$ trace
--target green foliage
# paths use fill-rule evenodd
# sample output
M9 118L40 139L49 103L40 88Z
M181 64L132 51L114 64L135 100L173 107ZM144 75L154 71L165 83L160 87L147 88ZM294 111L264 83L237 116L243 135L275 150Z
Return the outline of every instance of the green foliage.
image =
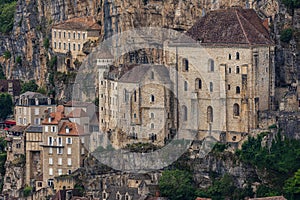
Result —
M2 0L0 4L0 32L3 33L8 33L12 30L14 21L14 16L16 5L16 1L8 1Z
M0 156L0 171L2 179L0 181L0 191L2 191L3 186L4 182L5 168L5 164L7 156L7 154L5 153L1 153ZM4 138L1 138L1 141L4 141ZM6 142L5 145L6 147Z
M279 191L278 193L278 190L271 188L265 185L259 185L256 192L256 196L259 197L264 197L277 196L281 195Z
M21 56L17 56L16 59L16 63L21 64L22 63L22 59Z
M47 49L51 46L50 45L49 38L45 38L43 42L43 44L46 50Z
M96 97L93 103L98 107L99 105L99 97Z
M52 70L54 70L54 68L57 64L57 56L53 56L55 57L52 57L48 63L49 68Z
M8 51L5 51L3 55L5 59L7 59L11 58L11 54L10 51L6 50Z
M289 29L285 29L281 31L280 36L280 40L283 42L287 43L292 39L293 31L291 28L287 28Z
M224 152L225 148L226 150L228 146L225 144L220 143L216 143L214 147L213 148L213 152Z
M176 169L177 170L167 170L163 172L161 177L159 181L159 188L161 192L162 196L168 197L169 199L176 200L183 200L181 199L190 200L194 200L195 198L195 189L193 185L192 176L190 172Z
M37 92L45 95L47 94L47 89L44 87L39 87L37 90Z
M300 1L298 0L282 0L282 2L287 8L291 9L300 8Z
M6 93L1 93L0 96L0 119L6 119L9 115L13 114L13 103L11 95Z
M259 170L264 172L264 177L269 183L268 187L270 187L272 191L277 191L282 193L282 189L286 179L292 176L295 171L300 168L300 141L293 139L283 139L280 133L278 133L275 139L274 139L270 148L261 146L263 136L261 133L257 138L249 137L248 141L242 145L242 150L238 152L240 159L245 162L257 167Z
M294 175L293 177L289 178L286 182L284 189L285 193L287 193L291 200L292 199L300 199L300 169L298 169Z
M275 124L270 125L268 128L271 129L276 129L277 127L277 125Z
M238 188L234 185L234 181L233 177L227 174L224 175L224 176L219 179L214 179L213 182L212 186L206 189L201 189L196 191L196 195L198 196L205 197L209 197L213 199L239 199L243 199L246 197L251 197L253 196L253 192L251 186L249 185L245 188Z
M23 83L21 89L21 93L23 93L29 91L33 92L37 92L38 88L38 86L35 81L36 80L31 80L28 82Z
M26 197L28 197L31 193L33 189L32 187L28 186L26 186L23 191L23 195Z
M5 74L4 74L2 65L0 63L0 80L5 80L6 79Z
M82 197L82 194L83 196L85 189L84 191L84 186L80 184L75 184L74 189L77 189Z

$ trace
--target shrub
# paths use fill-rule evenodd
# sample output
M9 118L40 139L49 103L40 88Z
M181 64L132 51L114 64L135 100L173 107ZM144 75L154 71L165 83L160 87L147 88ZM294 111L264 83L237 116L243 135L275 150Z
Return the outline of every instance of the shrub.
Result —
M49 38L45 38L43 42L43 44L46 50L47 49L48 49L50 45Z
M16 61L16 63L21 64L22 60L21 56L17 56Z
M293 32L291 28L287 28L289 29L285 29L281 31L280 38L281 41L287 43L292 39Z
M11 58L11 54L10 51L6 50L8 51L5 51L3 55L5 59L7 59Z
M33 188L29 186L28 186L24 188L23 193L25 197L28 197L31 193Z

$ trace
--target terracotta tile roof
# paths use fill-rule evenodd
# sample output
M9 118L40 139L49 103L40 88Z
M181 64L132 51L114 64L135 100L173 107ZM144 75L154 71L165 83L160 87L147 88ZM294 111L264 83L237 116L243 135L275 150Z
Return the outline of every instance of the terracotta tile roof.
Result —
M187 35L195 40L205 44L234 44L257 45L274 45L270 38L268 30L264 26L262 20L258 16L253 9L229 8L231 9L227 9L215 10L208 13L203 17L202 17L187 31Z
M46 115L45 119L42 122L42 124L55 124L57 125L62 118L65 118L64 112L61 112L61 110L58 111L50 113L47 117ZM51 122L49 122L49 117L51 117Z
M255 198L251 198L248 200L286 200L286 198L282 196L275 196L271 197L267 197Z
M84 128L78 124L77 123L69 122L63 122L63 123L58 133L60 135L65 135L76 136L83 135L84 133ZM66 128L68 127L69 129L69 133L66 133Z
M77 108L75 109L69 113L70 114L66 117L71 118L77 118L84 117L88 117L87 113L82 109L81 108Z
M67 20L62 23L58 24L54 26L52 27L56 29L71 30L82 30L80 31L87 30L101 30L101 27L92 16L88 16L90 17L82 17L72 18Z

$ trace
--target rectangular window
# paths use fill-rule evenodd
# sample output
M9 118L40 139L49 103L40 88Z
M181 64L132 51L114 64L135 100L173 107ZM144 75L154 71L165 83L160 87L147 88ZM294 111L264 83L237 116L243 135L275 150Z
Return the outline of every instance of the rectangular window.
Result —
M72 165L72 161L71 158L68 158L68 166L71 166Z
M62 138L60 137L58 137L58 146L62 146Z
M53 174L53 169L51 168L49 168L49 175L52 176Z
M54 42L54 49L56 49L56 42Z
M16 144L16 148L19 148L17 149L21 148L21 144L19 143L20 144Z
M64 43L64 50L66 50L66 43Z
M72 138L66 138L66 143L68 144L72 144Z
M35 115L39 115L39 108L35 108L35 112L34 110Z
M76 44L74 42L73 47L73 51L76 51Z
M210 82L210 92L213 92L213 84L214 83Z
M48 186L51 187L53 186L53 179L49 179L48 182Z
M62 165L62 158L58 158L58 165Z
M84 155L85 154L85 150L82 146L81 150L81 154Z
M58 174L59 176L62 175L62 169L58 169Z
M48 132L48 126L45 126L45 132Z
M70 31L69 33L68 31L68 37L70 40L71 35Z
M53 150L50 146L49 150L49 154L52 154L53 152Z
M59 42L59 49L61 49L61 42Z
M56 132L56 126L51 126L51 132Z
M78 39L80 39L80 33L78 33Z
M53 159L51 158L49 158L49 165L53 165Z
M83 33L83 39L85 39L85 33Z
M24 119L24 125L28 124L27 123L27 119L25 117Z
M63 149L61 148L57 148L57 154L63 154Z
M64 31L63 36L64 34L64 39L66 37L66 33Z
M77 33L73 32L73 39L75 39L76 34Z
M68 147L67 152L68 155L71 155L71 149L72 148Z
M52 137L48 137L48 145L52 146L53 144L53 138Z
M61 38L61 32L59 32L59 38Z
M80 48L80 44L78 44L78 51L82 50Z
M56 38L56 31L54 31L54 38Z

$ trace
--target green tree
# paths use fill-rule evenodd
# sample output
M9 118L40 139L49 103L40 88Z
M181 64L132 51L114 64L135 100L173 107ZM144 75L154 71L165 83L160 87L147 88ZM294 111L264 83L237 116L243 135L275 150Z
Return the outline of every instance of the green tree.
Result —
M2 1L0 5L0 22L1 26L0 27L0 32L4 33L8 33L12 30L14 21L14 17L16 5L16 1Z
M289 178L286 182L284 189L284 190L290 197L290 199L300 199L300 169L298 169L296 173L295 173L293 177Z
M35 81L36 80L31 80L28 82L23 83L21 89L21 93L28 92L26 91L36 92L38 90L38 86Z
M0 80L5 80L6 79L5 74L4 74L2 65L0 63Z
M0 96L0 119L4 120L5 119L10 115L13 114L13 103L11 95L10 95L6 93L1 93Z
M46 50L47 49L48 49L50 45L49 38L45 38L43 42L43 44Z
M3 55L5 59L7 59L11 58L11 54L10 51L6 50L8 51L5 51Z
M291 28L287 28L287 29L282 30L280 34L280 40L283 42L288 43L292 38L293 32Z
M192 176L190 172L176 169L177 170L167 170L162 173L162 176L159 181L159 186L162 196L168 197L169 199L176 200L181 200L183 199L188 200L192 200L196 199L194 193L195 189L193 185Z

